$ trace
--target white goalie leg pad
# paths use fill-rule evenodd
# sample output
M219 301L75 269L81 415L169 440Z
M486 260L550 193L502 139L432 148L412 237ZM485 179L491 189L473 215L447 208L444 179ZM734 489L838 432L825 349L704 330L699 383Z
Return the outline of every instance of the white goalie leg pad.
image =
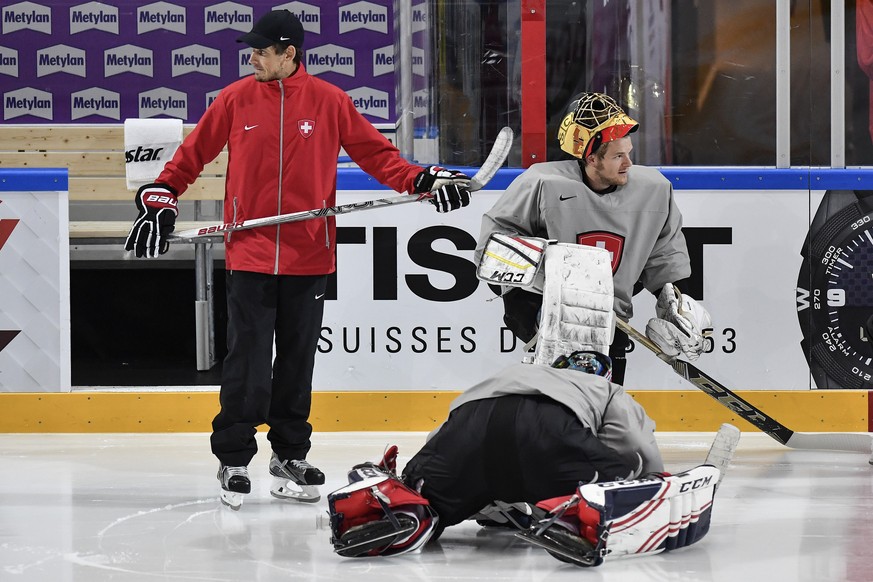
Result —
M578 489L578 493L590 507L600 510L602 527L607 531L605 550L607 557L656 553L676 549L690 545L702 539L709 530L712 501L721 472L713 466L702 465L677 475L631 481L584 485Z
M614 323L613 307L614 293L610 253L604 249L589 246L564 243L557 243L547 247L545 254L543 301L537 345L533 360L535 364L551 365L558 356L567 355L579 350L589 350L607 354L611 343Z
M482 253L476 274L478 279L491 283L507 286L528 288L534 286L538 291L542 289L541 281L536 285L544 251L551 242L545 239L536 237L513 236L497 233L490 236Z
M720 472L713 466L702 465L679 475L615 482L581 485L574 496L541 501L537 507L548 512L545 518L517 536L546 550L559 560L582 566L598 566L606 559L659 553L684 547L699 541L708 533L713 499Z

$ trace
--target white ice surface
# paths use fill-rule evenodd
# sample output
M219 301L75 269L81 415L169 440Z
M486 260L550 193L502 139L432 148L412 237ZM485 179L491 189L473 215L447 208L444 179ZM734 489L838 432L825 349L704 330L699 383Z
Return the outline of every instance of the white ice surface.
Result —
M627 560L609 561L599 568L584 569L562 563L504 531L484 530L471 521L447 530L438 543L417 554L392 558L344 559L333 554L326 518L326 493L345 484L346 471L355 463L378 459L387 443L399 444L402 464L423 444L425 433L315 433L309 460L328 475L318 504L285 503L269 496L269 445L261 432L258 437L261 448L250 466L254 489L238 513L221 506L217 500L216 461L209 451L208 434L0 434L0 581L78 582L179 580L201 582L307 580L348 582L369 581L592 581L859 582L873 579L873 469L863 454L791 451L759 433L743 433L736 456L714 502L711 533L697 545L675 552ZM658 433L668 470L680 470L699 464L707 453L712 433Z

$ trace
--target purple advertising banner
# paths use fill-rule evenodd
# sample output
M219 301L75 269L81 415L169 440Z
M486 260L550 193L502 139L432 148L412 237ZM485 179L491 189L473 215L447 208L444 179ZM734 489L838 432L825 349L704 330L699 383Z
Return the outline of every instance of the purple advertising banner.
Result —
M235 40L250 30L255 20L270 9L287 9L298 15L305 29L304 62L308 71L342 88L351 96L359 110L374 124L395 124L394 13L393 0L342 2L319 0L281 3L181 0L148 3L119 0L96 2L47 0L3 3L0 42L0 88L3 123L119 123L128 118L173 117L195 124L222 87L253 72L248 60L251 49ZM424 77L423 50L418 47L416 78ZM416 13L423 29L423 3Z

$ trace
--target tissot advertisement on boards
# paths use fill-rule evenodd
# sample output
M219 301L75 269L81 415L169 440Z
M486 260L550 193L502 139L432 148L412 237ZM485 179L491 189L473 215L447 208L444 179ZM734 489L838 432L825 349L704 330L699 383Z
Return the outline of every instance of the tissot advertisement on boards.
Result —
M315 375L317 390L462 389L522 357L521 346L502 325L503 302L474 273L473 254L482 214L492 206L501 192L486 190L476 193L469 208L438 216L429 205L411 205L340 217L336 298L327 303ZM811 388L809 369L801 345L803 339L798 321L796 290L802 259L800 252L809 227L809 191L708 191L678 190L674 193L684 217L684 228L693 264L695 289L688 290L710 311L714 323L707 353L694 363L732 389L794 390ZM669 366L638 345L629 356L626 386L632 389L690 389ZM635 297L633 325L641 331L654 313L654 296L644 290ZM374 193L341 194L339 203L364 200ZM812 192L816 204L823 192Z

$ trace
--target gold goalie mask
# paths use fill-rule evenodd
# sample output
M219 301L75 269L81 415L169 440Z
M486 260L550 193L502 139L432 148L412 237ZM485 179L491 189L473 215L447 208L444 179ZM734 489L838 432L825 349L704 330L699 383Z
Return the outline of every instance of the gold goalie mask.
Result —
M562 121L558 133L558 140L562 150L582 160L595 151L603 144L626 136L638 129L639 124L628 116L615 100L605 94L597 93L582 93L568 106L568 112Z

